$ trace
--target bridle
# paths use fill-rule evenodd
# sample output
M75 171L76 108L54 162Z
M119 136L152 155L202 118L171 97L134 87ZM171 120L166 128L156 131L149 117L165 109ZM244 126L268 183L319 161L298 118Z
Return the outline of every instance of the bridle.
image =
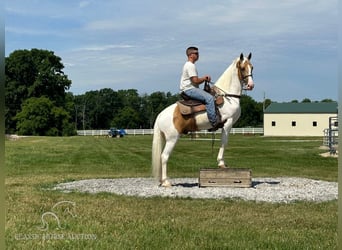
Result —
M242 81L245 82L245 79L249 77L252 77L253 80L253 74L252 73L244 76L243 75Z
M239 77L241 74L241 80L240 80L243 84L244 86L242 88L243 90L247 90L247 88L245 88L245 85L249 84L247 83L249 82L245 80L249 78L247 77L251 77L253 80L253 75L252 73L247 75L243 76L242 75L240 67L239 66L238 71ZM221 92L225 93L221 96L228 97L241 98L241 95L230 94L225 92L225 91L220 88L216 86L214 87L218 88ZM214 82L212 82L210 81L210 82L207 83L214 84ZM252 67L252 69L251 72L253 69Z
M248 83L249 82L245 80L249 77L251 77L253 80L253 74L249 74L245 76L242 78L243 87L242 88L243 90L247 90L247 88L245 87Z
M246 79L249 77L251 77L253 80L253 76L252 72L253 68L251 64L248 62L248 64L251 68L251 74L245 75L243 77L242 71L241 73L241 69L242 68L238 67L238 74L240 78L240 80L245 86L247 83Z

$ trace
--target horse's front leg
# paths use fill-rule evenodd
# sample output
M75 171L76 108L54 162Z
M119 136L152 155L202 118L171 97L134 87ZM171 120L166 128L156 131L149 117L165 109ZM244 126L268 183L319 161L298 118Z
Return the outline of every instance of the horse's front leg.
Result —
M226 168L228 167L224 160L224 155L225 147L226 147L228 143L229 133L232 127L233 123L231 118L227 120L227 121L222 129L221 140L221 144L217 158L218 166L220 168Z

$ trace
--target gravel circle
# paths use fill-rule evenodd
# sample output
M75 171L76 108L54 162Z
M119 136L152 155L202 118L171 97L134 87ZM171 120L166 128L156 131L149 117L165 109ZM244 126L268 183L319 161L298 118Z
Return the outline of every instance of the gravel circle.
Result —
M93 194L103 192L114 193L120 195L143 197L151 197L155 196L168 197L188 197L196 199L221 199L230 198L254 201L258 202L287 203L303 200L304 201L321 202L338 199L338 183L303 178L291 177L280 177L278 178L252 178L252 188L240 188L212 187L198 188L198 178L179 178L171 179L172 183L172 187L168 188L159 187L157 182L152 178L128 178L106 179L89 179L57 184L53 189L65 192L84 192Z

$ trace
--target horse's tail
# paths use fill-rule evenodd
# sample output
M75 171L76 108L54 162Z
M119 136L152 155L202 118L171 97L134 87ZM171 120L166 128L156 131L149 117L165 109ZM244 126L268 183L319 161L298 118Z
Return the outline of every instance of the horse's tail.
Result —
M153 134L152 154L152 173L155 178L159 180L161 176L162 165L161 158L163 144L165 143L165 140L163 136L162 132L159 127L158 122L158 116L155 122Z

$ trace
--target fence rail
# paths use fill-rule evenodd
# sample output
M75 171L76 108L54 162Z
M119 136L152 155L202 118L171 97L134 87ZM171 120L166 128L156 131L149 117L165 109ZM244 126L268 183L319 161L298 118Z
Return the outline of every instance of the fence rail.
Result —
M230 132L232 134L263 134L264 132L263 128L232 128ZM85 136L107 136L109 130L78 130L76 135ZM128 129L124 130L126 131L128 135L152 135L153 133L153 129ZM212 133L205 130L194 132L197 134L210 134ZM216 132L220 133L220 129Z

